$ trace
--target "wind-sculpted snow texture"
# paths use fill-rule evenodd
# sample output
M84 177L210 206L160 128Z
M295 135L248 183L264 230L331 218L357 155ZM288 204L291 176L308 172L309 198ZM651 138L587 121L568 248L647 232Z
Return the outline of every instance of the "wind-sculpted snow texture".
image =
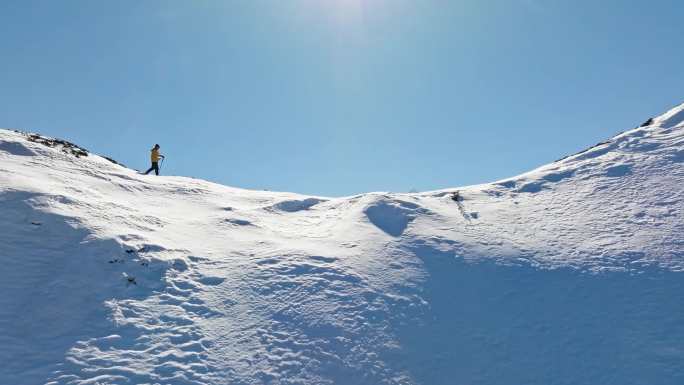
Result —
M453 202L450 190L413 194L373 193L345 198L325 198L230 188L191 178L143 176L94 154L66 152L60 143L11 131L0 130L0 384L242 384L247 385L398 384L684 384L684 223L682 219L684 175L684 106L680 106L642 126L585 151L511 179L459 189L462 199Z

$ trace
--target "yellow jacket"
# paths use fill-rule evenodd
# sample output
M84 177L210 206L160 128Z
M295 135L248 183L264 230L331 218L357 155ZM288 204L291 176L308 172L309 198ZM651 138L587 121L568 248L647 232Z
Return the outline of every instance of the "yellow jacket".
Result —
M163 157L159 154L159 150L157 149L152 149L151 152L151 162L159 162L160 158Z

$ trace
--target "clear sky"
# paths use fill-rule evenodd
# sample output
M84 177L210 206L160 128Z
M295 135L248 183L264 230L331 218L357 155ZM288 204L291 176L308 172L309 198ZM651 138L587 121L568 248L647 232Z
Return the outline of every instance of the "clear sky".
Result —
M684 2L657 0L387 0L63 1L1 0L0 5L0 127L24 129L67 139L138 169L148 168L149 148L157 142L168 157L162 173L202 178L233 186L337 196L373 191L421 191L491 181L515 175L582 149L682 102L684 55Z

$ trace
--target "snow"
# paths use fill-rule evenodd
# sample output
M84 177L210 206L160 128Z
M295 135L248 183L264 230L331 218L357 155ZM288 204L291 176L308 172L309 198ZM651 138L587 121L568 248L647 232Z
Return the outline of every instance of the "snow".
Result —
M684 104L640 128L627 131L590 149L516 177L487 184L422 193L372 193L343 198L311 197L288 193L243 190L178 176L144 176L92 153L82 156L79 147L0 129L0 384L485 384L684 384L684 245L683 196L684 168ZM458 189L462 198L453 202L450 194Z

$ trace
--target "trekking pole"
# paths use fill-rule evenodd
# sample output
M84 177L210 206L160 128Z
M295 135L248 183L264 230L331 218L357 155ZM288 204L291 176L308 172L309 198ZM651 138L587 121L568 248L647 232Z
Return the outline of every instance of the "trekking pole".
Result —
M161 171L165 158L166 157L162 158L162 159L159 166L159 170Z

